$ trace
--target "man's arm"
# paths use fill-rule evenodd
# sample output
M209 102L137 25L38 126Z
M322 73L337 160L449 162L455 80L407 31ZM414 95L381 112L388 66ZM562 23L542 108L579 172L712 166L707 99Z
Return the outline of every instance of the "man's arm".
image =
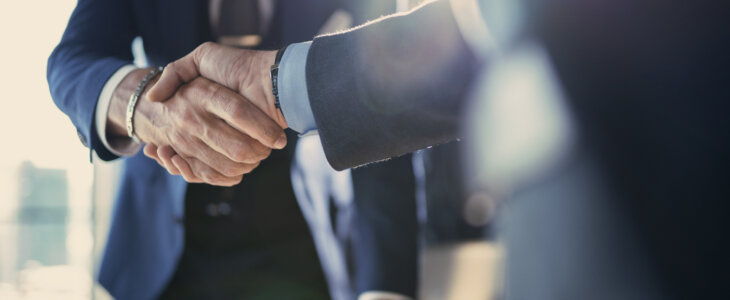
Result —
M253 56L250 51L209 44L168 66L157 85L150 91L150 99L163 102L176 87L196 76L203 76L243 93L276 120L283 120L286 115L297 114L300 119L310 119L308 110L286 111L307 98L328 159L334 168L339 170L393 157L458 138L458 128L461 105L471 80L479 69L479 62L469 50L458 29L448 1L435 1L407 14L398 14L379 19L345 32L316 38L310 46L299 44L307 53L306 70L301 70L301 65L295 61L286 62L287 52L280 71L284 75L290 67L299 69L300 75L281 77L280 90L287 90L292 81L306 81L307 93L299 90L297 99L281 99L283 114L275 109L269 83L263 79L257 81L269 85L251 89L266 95L257 97L247 96L247 90L239 88L245 83L238 78L252 72L261 74L260 70L230 67L233 62Z
M49 59L48 70L48 79L54 101L71 119L77 127L82 141L102 158L108 160L116 158L118 154L135 154L138 148L132 147L132 153L110 152L108 141L130 141L125 128L127 105L130 97L148 70L142 69L125 70L133 58L129 50L132 38L136 35L129 6L126 1L103 1L81 0L74 12L62 40ZM243 174L249 172L270 153L270 148L282 148L287 142L280 126L242 96L209 80L199 78L174 90L173 100L163 104L140 100L134 113L135 131L144 142L174 144L177 152L186 157L195 170L184 174L189 181L228 185L237 183ZM140 98L146 98L146 92Z
M52 97L57 106L68 116L76 127L81 141L104 160L111 160L117 157L105 147L97 134L94 119L97 101L105 84L113 74L123 66L131 63L133 59L130 46L133 39L138 33L131 21L131 8L128 1L113 0L107 1L80 0L77 5L70 19L61 41L49 58L47 68L47 77Z
M462 38L448 1L437 1L423 6L406 15L396 15L375 21L343 33L315 38L309 51L306 72L309 100L328 161L334 168L339 170L385 159L458 138L462 104L469 85L480 65Z

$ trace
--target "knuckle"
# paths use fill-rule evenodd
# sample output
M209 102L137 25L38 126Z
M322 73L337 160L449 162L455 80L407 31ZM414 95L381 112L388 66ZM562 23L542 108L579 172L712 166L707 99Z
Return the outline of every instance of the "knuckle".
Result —
M190 126L194 124L196 124L196 120L197 118L193 110L190 109L186 109L181 112L180 116L180 120L183 126Z
M170 142L170 144L176 145L180 145L184 143L184 140L182 136L179 132L174 132L170 134L168 138Z
M224 187L233 187L231 186L235 185L230 179L226 179L221 181L213 183L213 184Z
M255 169L260 165L260 162L256 162L258 163L251 164L246 166L246 169L244 174L250 173L251 172Z
M174 170L168 167L163 166L170 175L179 175L175 173L177 172L174 172Z
M234 169L232 168L224 168L221 173L223 174L221 175L228 177L237 175Z
M224 176L231 177L238 176L242 174L244 170L242 170L242 168L236 166L232 166L230 167L226 167L222 172Z
M244 119L247 118L248 111L246 107L240 103L239 103L235 101L230 101L226 103L226 110L231 117L236 120Z
M265 159L270 156L271 150L272 149L265 147L261 147L256 149L253 153L252 158L252 159L256 160L251 163L260 161Z
M184 173L182 173L182 176L185 181L190 183L194 182L192 176L191 178L190 174Z
M250 155L249 151L248 151L243 148L240 147L233 150L232 151L232 158L236 161L240 162L244 162L250 159Z
M270 156L272 149L264 146L259 146L261 147L261 151L258 153L260 153L260 157L262 160Z
M214 43L210 41L207 41L199 45L196 49L198 51L203 51L208 49L212 47Z
M239 175L239 176L225 178L225 179L224 183L220 184L229 187L231 187L236 185L241 182L242 176L243 175Z
M174 61L169 63L165 66L164 70L169 72L178 73L179 69L179 63L176 62L178 61Z
M176 77L179 79L183 79L184 77L184 67L180 61L176 61L171 63L167 66L165 71L171 72Z
M208 143L216 144L217 142L215 138L215 130L208 126L204 125L200 126L199 125L198 133L201 138Z
M266 142L272 144L276 142L280 136L282 131L278 128L274 128L270 126L266 126L262 128L263 138L264 139L266 139Z
M210 84L206 86L207 95L207 99L211 100L218 99L224 99L224 94L223 96L224 91L223 87L219 85L215 84Z
M213 47L214 43L209 41L206 41L198 46L191 54L193 59L195 60L199 60L201 56L202 56L206 53Z
M164 67L161 77L166 77L170 75L168 74L178 74L177 68L178 68L177 64L173 61L174 62L170 62L166 65Z
M197 153L197 149L194 143L191 143L189 139L185 135L181 133L177 133L173 135L172 141L172 145L175 145L176 152L185 160L190 161L189 159L193 158L195 153Z
M211 87L205 79L201 77L197 77L191 81L186 84L186 88L187 87L185 96L193 102L196 100L200 101L205 99L209 95L205 92Z
M181 85L178 89L176 93L176 95L182 98L183 99L187 99L194 98L194 89L196 85L195 80L188 83Z
M215 181L217 176L214 175L212 171L208 170L204 170L206 171L200 171L199 174L198 178L199 177L205 181L207 182L211 182Z

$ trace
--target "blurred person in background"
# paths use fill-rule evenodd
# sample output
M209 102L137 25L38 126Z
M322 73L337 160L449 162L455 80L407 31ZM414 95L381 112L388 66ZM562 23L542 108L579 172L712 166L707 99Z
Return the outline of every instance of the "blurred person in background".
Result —
M480 191L504 200L499 229L506 245L505 299L726 299L730 294L725 282L730 273L727 227L730 191L725 183L730 141L727 118L730 108L726 71L730 65L730 28L724 23L730 17L726 5L711 1L672 3L664 1L584 1L562 0L522 1L480 1L485 22L501 55L493 61L478 85L467 126L472 147L472 171L469 178L474 178ZM483 39L476 30L465 30L477 46Z
M78 129L80 139L104 161L126 157L111 228L98 279L117 299L182 298L282 298L317 299L330 297L345 299L368 290L391 292L401 296L415 296L417 273L415 189L410 158L405 157L352 172L352 188L346 184L349 179L316 162L315 155L293 149L297 138L289 133L289 146L278 152L284 145L281 117L270 119L268 110L215 83L201 78L178 89L174 99L163 105L146 101L146 89L140 83L153 69L132 67L131 42L141 35L149 64L164 65L206 41L215 40L238 47L272 49L310 38L330 23L341 27L344 20L331 17L340 11L348 12L351 24L393 11L395 4L387 0L376 3L321 1L199 1L153 2L81 0L72 16L62 40L48 61L48 80L55 103L69 116ZM291 177L306 183L296 195L333 209L336 203L353 197L363 215L333 222L328 229L339 233L335 249L347 253L352 266L343 266L345 257L320 269L310 233L295 200L290 180L290 167L296 172ZM201 154L199 162L215 166L187 178L192 185L164 171L139 152L141 144L128 136L126 125L128 101L140 85L140 99L134 110L134 132L141 140L158 144L172 140L180 153ZM260 66L266 78L274 56L261 54L272 61ZM322 250L333 245L317 245L322 260L330 258ZM166 149L147 148L147 154L154 157ZM293 157L301 155L308 161L291 166ZM320 228L309 222L316 237ZM313 215L316 221L331 215ZM203 181L228 187L198 184ZM242 174L251 172L241 184ZM151 75L149 86L157 79Z

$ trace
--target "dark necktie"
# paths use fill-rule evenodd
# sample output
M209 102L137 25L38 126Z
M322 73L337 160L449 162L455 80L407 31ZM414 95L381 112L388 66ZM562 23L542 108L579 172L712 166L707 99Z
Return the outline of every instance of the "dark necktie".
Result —
M262 20L261 16L262 12L259 6L259 0L210 0L210 17L213 33L220 43L241 47L252 47L256 46L261 42L262 30Z

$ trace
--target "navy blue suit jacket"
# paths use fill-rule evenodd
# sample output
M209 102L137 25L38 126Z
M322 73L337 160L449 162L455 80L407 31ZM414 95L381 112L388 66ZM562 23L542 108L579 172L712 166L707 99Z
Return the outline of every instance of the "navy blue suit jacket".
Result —
M62 40L50 57L48 63L48 79L52 96L57 106L68 115L77 129L82 142L104 160L118 158L104 147L96 133L94 122L95 106L102 88L111 75L122 66L133 62L131 43L135 37L142 36L147 59L150 65L164 65L187 54L200 44L211 39L206 0L80 0L70 19ZM98 277L101 284L118 299L148 299L156 297L164 288L174 272L184 245L184 201L187 184L180 176L171 176L153 161L140 154L126 159L114 210L112 224ZM281 44L310 40L335 9L342 8L352 11L363 8L356 2L329 0L280 0L276 15L272 23L277 24L263 43L268 49L277 49ZM393 259L409 264L393 277L401 283L405 277L407 282L392 290L411 295L415 290L415 210L408 208L400 222L412 225L402 227L410 237L406 251ZM405 201L413 201L413 186L391 186L391 197L410 197ZM394 228L375 227L362 234L375 241L378 232L388 232L392 236ZM371 170L362 172L389 172L387 166L375 167ZM387 197L379 196L372 204L393 202ZM363 21L359 16L370 13L362 10L355 18L355 22ZM407 169L411 167L398 162L393 168ZM386 278L369 270L365 270L374 278ZM362 289L378 288L378 286L363 284ZM393 258L392 248L383 248ZM377 178L372 178L372 184L378 184ZM375 5L377 10L388 5ZM369 214L377 214L377 210L371 209Z

